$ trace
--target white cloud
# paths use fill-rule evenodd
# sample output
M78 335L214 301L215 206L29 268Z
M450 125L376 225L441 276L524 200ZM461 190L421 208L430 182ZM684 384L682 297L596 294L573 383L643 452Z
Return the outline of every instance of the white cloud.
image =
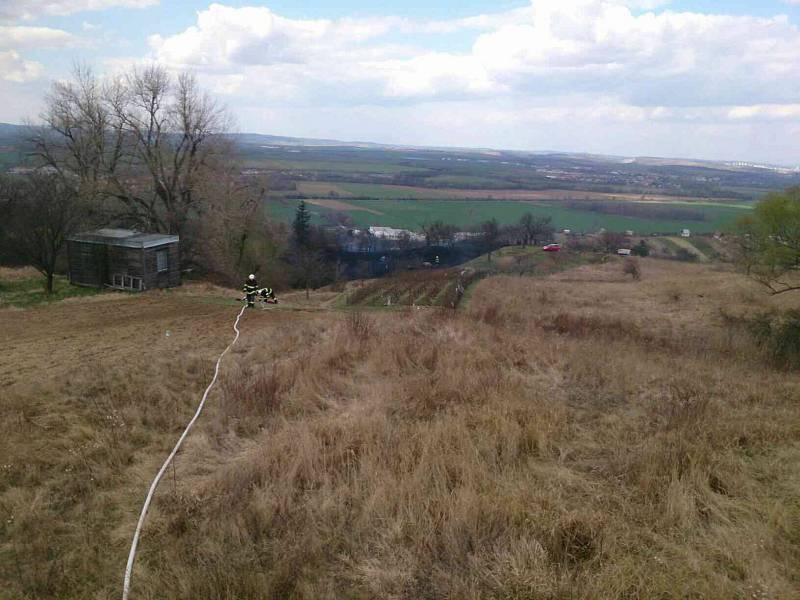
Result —
M43 15L57 15L61 16L86 11L99 11L117 7L138 8L143 8L159 4L159 0L3 0L0 4L0 19L6 19L10 20L17 19L34 19Z
M71 34L63 30L43 27L9 26L0 25L0 47L20 49L21 48L51 49L77 45L81 41Z
M549 0L539 0L534 6L533 18L528 22L510 25L480 36L473 47L472 57L487 67L497 79L517 90L544 94L578 90L610 92L633 104L714 105L743 101L754 96L760 102L787 100L792 93L785 86L785 76L797 78L800 73L800 33L783 16L772 19L672 12L635 14L622 4L592 0L575 0L565 3Z
M36 80L43 75L44 69L41 63L26 59L20 55L19 50L24 49L57 49L78 45L82 43L80 39L63 30L44 27L8 26L0 25L0 79L9 82L24 83Z
M800 117L797 95L800 84L800 32L787 16L770 18L672 11L663 0L535 0L525 7L503 12L442 21L417 21L395 16L336 19L291 19L262 6L233 7L215 3L198 12L195 24L174 35L150 37L151 54L147 57L175 69L192 69L213 92L225 96L245 128L299 135L371 139L415 143L570 149L627 153L693 154L681 149L696 147L699 153L712 156L714 144L729 144L733 154L736 136L762 149L762 160L796 147L795 160L800 160L800 147L770 139ZM455 34L472 42L461 51L442 51L443 36ZM109 70L122 69L141 58L106 60Z
M781 121L797 121L800 117L800 104L786 104L782 105L763 105L741 106L730 107L727 111L727 115L730 119L747 120L751 121L758 120Z
M153 36L149 42L156 49L159 60L172 64L202 66L211 69L237 69L242 67L288 63L307 63L312 59L321 60L331 52L342 52L362 42L387 33L401 21L393 18L325 20L300 20L281 17L265 7L253 7L233 8L213 3L208 9L199 13L196 25L179 34L165 38Z
M497 94L524 97L553 97L574 92L613 95L623 104L690 106L793 102L794 90L787 80L800 83L800 32L785 17L765 18L670 12L634 12L633 8L663 3L634 0L536 0L531 6L504 13L443 22L419 23L393 17L365 19L315 20L286 19L265 7L232 8L216 3L198 14L197 24L174 36L150 38L155 59L178 68L190 67L222 82L227 93L263 93L281 100L330 97L350 99L357 95L361 102ZM424 48L388 44L387 33L446 32L471 29L479 30L470 52L432 52Z
M39 77L42 71L42 65L34 61L29 61L24 59L14 50L0 51L0 79L11 82L20 83L31 81Z

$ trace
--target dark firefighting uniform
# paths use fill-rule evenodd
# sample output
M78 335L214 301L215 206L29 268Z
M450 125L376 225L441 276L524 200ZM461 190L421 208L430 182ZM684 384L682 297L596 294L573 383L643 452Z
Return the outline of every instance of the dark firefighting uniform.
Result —
M255 307L255 302L256 296L258 292L258 288L257 281L248 279L245 284L243 288L244 294L245 292L248 307Z
M264 303L265 302L277 303L276 297L272 288L265 287L258 290L258 293Z

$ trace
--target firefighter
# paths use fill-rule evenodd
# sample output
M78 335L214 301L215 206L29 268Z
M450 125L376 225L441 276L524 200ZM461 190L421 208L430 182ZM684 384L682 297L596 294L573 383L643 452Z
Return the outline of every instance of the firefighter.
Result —
M272 288L265 287L258 290L258 294L262 302L267 303L277 304L278 301Z
M251 308L255 306L255 302L256 296L258 292L258 285L254 274L250 274L243 287L243 291L245 295L247 302L247 306Z

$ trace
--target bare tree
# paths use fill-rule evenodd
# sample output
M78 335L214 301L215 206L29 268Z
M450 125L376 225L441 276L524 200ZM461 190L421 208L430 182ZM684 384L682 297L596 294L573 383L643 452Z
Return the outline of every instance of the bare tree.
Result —
M535 217L530 213L526 213L520 218L518 227L523 247L529 244L536 245L544 239L550 238L554 232L551 222L551 217Z
M407 231L402 231L398 239L398 248L403 251L411 248L413 244L412 243L411 234Z
M75 231L83 215L83 211L76 190L55 174L49 173L32 173L24 177L4 179L1 195L3 205L5 246L17 260L33 265L45 276L45 290L49 296L53 291L54 275L68 236Z
M491 262L492 253L498 243L501 233L500 227L496 219L492 218L481 223L479 229L481 242L487 254L488 261Z
M201 208L197 187L206 172L218 166L217 158L230 150L222 135L228 124L224 112L208 95L201 91L194 77L186 72L174 78L163 66L152 65L112 80L101 81L86 67L76 67L72 81L56 83L46 99L46 108L42 117L45 126L35 129L31 138L35 155L63 177L74 176L79 182L78 188L81 195L92 200L98 209L114 216L123 224L180 235L184 233L188 222Z
M274 263L282 251L281 236L269 224L263 211L263 201L266 191L265 182L258 178L242 179L234 166L215 170L213 177L202 178L198 191L200 219L192 221L188 227L192 230L189 236L197 239L196 251L200 263L209 271L225 279L227 283L236 283L245 273L258 272L263 274L271 271L269 262ZM270 273L270 279L274 281L274 273Z
M627 246L629 243L629 239L624 234L611 231L604 231L600 237L600 242L605 250L607 252L611 253L615 252L618 248Z
M428 246L452 246L455 240L455 236L458 230L455 226L447 224L440 220L437 220L430 224L423 227L423 232Z

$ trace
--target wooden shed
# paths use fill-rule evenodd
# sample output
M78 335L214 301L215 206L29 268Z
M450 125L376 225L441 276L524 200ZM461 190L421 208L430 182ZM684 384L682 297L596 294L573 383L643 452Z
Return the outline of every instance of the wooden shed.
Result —
M69 280L72 284L99 287L110 287L119 289L141 291L149 289L179 286L181 282L180 272L179 237L172 235L142 233L124 229L100 229L95 231L78 234L68 239Z

